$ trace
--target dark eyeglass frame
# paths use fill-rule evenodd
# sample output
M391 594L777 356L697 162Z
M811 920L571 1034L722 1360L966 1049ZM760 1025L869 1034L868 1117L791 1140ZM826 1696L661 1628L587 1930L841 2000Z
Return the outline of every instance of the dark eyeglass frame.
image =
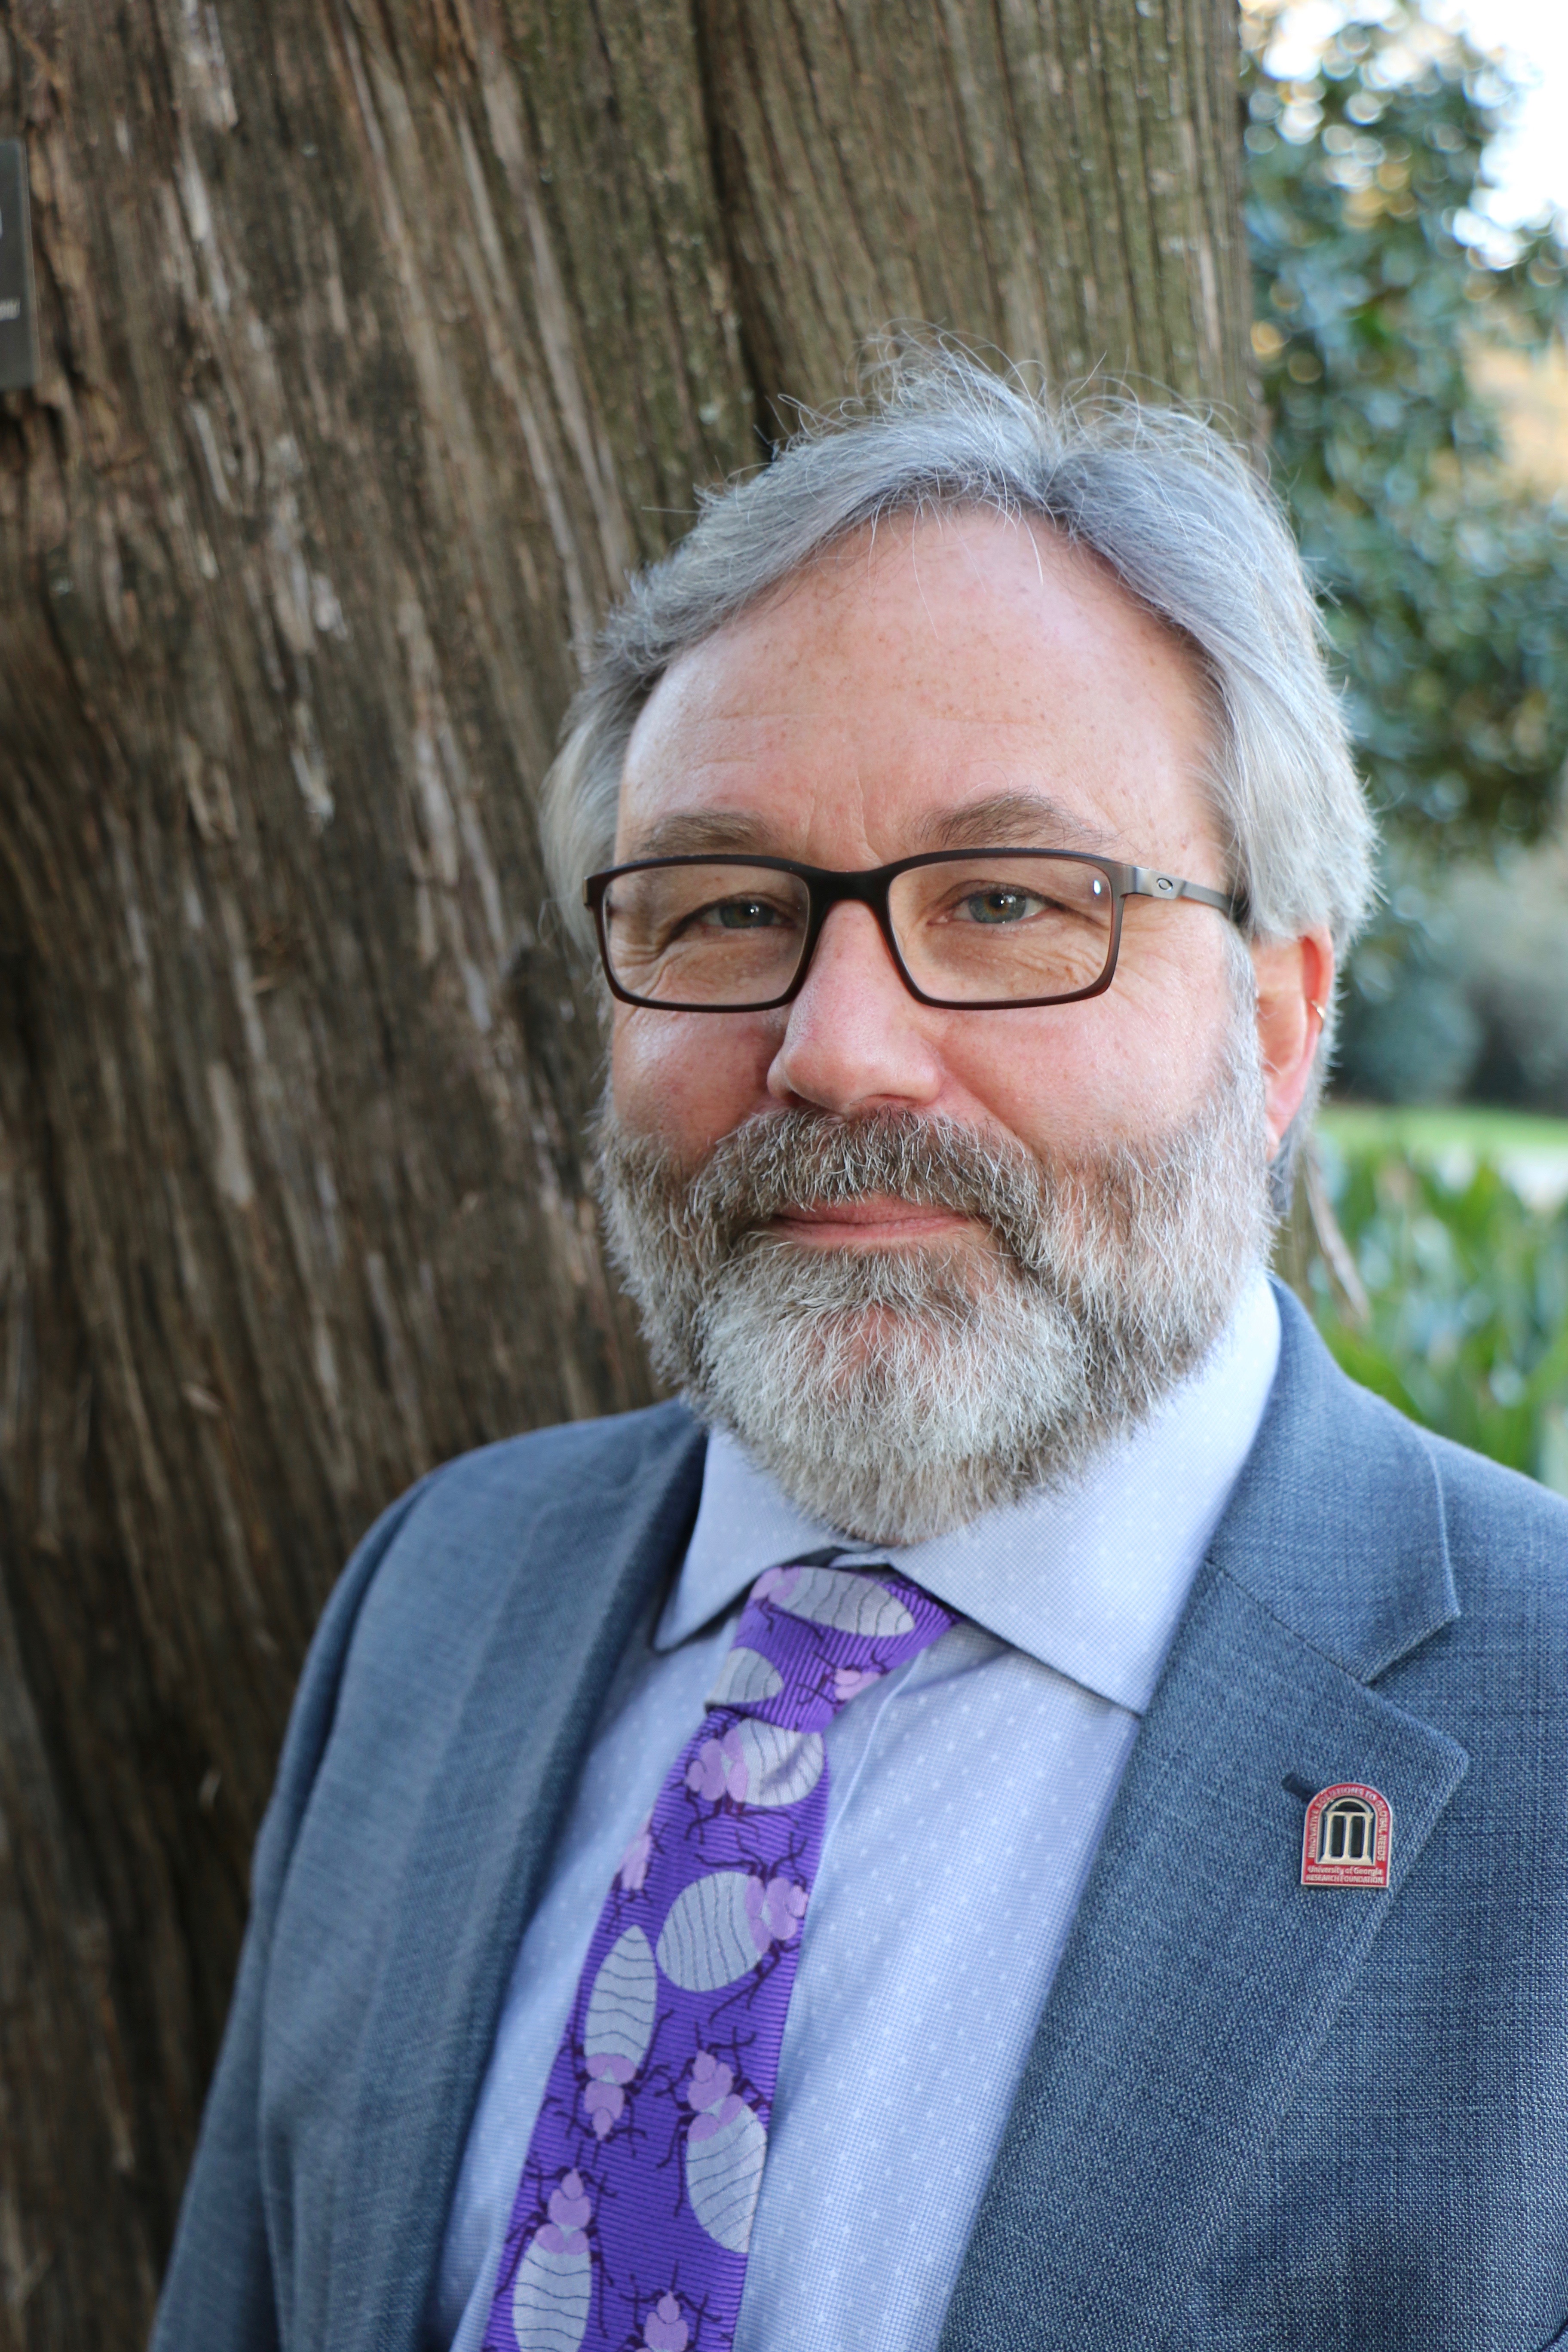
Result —
M611 992L620 1003L659 1011L731 1013L774 1010L793 1003L805 984L826 917L840 903L864 904L875 916L894 967L913 999L936 1009L969 1011L1019 1010L1081 1001L1106 992L1115 976L1121 939L1123 906L1129 898L1147 898L1170 903L1184 899L1215 908L1240 929L1248 918L1246 899L1154 869L1085 853L995 845L916 855L876 868L858 870L823 869L783 857L737 853L691 854L637 860L593 874L584 884L584 903L594 914L603 969ZM1088 866L1105 877L1112 897L1111 922L1106 964L1098 979L1084 988L1040 997L956 1000L930 995L916 984L900 951L889 907L892 882L910 869L989 858L1028 859ZM616 980L611 962L604 905L611 883L628 874L662 868L724 866L785 873L800 878L808 891L808 911L800 962L789 988L772 998L742 1004L689 1004L634 994Z

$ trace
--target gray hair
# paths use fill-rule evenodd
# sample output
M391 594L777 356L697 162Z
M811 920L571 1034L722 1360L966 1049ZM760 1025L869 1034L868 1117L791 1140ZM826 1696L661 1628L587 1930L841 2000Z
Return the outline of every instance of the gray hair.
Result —
M1205 679L1217 737L1207 782L1235 888L1246 898L1254 936L1284 940L1327 923L1341 951L1363 922L1373 896L1373 824L1352 763L1342 711L1324 665L1322 628L1286 520L1243 456L1195 415L1121 395L1069 403L1030 390L1016 369L1003 379L964 353L942 349L893 365L875 395L827 417L810 416L764 468L700 498L697 523L669 554L635 578L608 619L577 696L543 793L542 829L549 881L574 936L591 938L580 899L585 875L611 863L624 755L638 714L668 667L856 531L890 516L981 508L1012 519L1038 519L1105 562L1129 593L1185 641Z

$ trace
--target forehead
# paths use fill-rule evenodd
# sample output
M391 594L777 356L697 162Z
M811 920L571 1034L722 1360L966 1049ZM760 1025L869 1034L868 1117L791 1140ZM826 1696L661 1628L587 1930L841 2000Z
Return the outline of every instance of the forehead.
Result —
M661 680L635 727L624 772L616 856L761 846L825 864L875 863L924 847L967 811L994 810L999 834L1166 857L1210 824L1202 781L1211 730L1201 674L1185 646L1121 588L1105 565L1046 526L975 511L914 520L904 516L851 536L774 596L679 659Z

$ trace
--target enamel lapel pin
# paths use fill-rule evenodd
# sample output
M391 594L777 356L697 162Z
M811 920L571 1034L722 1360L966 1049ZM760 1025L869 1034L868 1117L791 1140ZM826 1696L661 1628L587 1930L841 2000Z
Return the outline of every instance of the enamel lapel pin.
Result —
M1301 1884L1307 1886L1383 1888L1387 1886L1392 1832L1392 1808L1380 1791L1366 1783L1335 1783L1319 1791L1308 1804L1304 1829Z

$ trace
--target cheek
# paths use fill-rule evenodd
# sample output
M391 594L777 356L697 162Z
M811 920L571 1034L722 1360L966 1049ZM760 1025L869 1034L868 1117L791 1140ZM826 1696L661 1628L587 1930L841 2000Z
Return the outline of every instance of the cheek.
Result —
M777 1032L764 1019L736 1015L682 1015L617 1006L613 1027L610 1061L613 1094L617 1115L631 1130L669 1142L689 1161L700 1156L710 1145L766 1103L766 1072L777 1047Z
M1137 1129L1142 1094L1136 1034L1110 1010L1105 998L1071 1006L984 1019L985 1034L962 1031L950 1040L946 1062L963 1092L983 1112L984 1123L1001 1128L1034 1150L1075 1157Z
M1122 1141L1141 1142L1184 1123L1207 1094L1217 1068L1229 1017L1228 982L1218 960L1212 970L1120 971L1110 992L1072 1005L984 1020L968 1028L955 1022L943 1041L944 1061L959 1086L987 1119L1034 1149L1079 1155Z

